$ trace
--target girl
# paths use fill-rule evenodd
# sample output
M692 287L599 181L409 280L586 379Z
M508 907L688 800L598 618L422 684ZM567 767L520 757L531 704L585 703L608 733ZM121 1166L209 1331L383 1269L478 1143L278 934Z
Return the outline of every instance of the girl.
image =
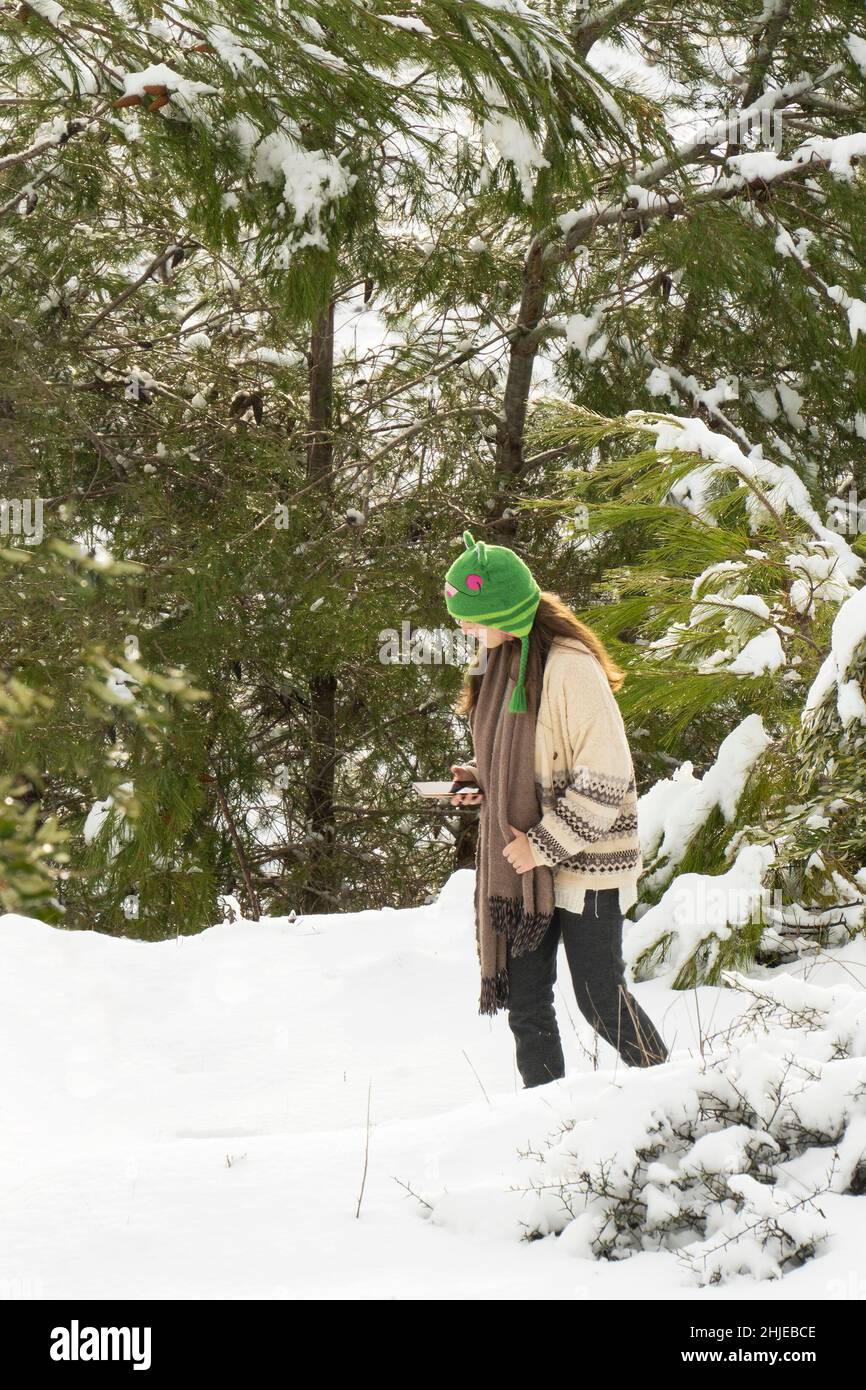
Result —
M598 638L555 594L541 591L524 562L508 548L477 542L465 531L465 551L446 572L445 599L450 614L482 643L456 709L469 717L476 761L450 767L455 780L475 783L481 793L455 793L451 804L480 805L475 888L476 944L481 971L480 1014L506 1009L525 1088L564 1076L564 1060L553 1003L558 943L562 938L580 1012L629 1065L651 1065L668 1059L665 1043L626 985L621 947L623 915L636 902L641 863L634 768L622 718L613 694L625 678Z

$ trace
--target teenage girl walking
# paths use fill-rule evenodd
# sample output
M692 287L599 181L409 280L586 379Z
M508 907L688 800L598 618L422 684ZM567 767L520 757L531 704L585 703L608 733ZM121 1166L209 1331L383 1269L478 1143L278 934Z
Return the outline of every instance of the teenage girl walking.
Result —
M481 793L455 793L451 804L480 805L475 892L476 944L481 973L479 1013L493 1014L505 1008L515 1041L517 1064L526 1088L564 1076L564 1059L553 1003L558 944L562 939L578 1005L583 1015L628 1064L643 1066L664 1062L669 1054L660 1034L627 988L622 951L623 914L635 903L641 866L635 775L624 724L614 694L625 678L598 638L555 594L541 591L525 563L509 548L476 542L468 531L462 533L466 549L446 572L445 599L450 615L481 642L478 661L470 668L456 712L468 716L476 761L451 766L455 781L476 784Z

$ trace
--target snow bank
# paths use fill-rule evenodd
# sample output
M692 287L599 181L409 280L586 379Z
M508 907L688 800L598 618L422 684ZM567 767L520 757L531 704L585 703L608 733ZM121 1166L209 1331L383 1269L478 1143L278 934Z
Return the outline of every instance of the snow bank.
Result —
M670 1065L631 1073L577 1012L562 949L555 995L568 1067L564 1081L522 1090L506 1020L478 1017L472 871L454 873L430 907L220 924L198 935L153 943L57 929L25 917L0 916L0 1043L8 1063L0 1072L0 1222L0 1287L28 1297L556 1299L691 1298L695 1279L671 1250L647 1250L617 1262L580 1258L579 1232L528 1244L517 1237L540 1218L538 1198L508 1191L508 1179L529 1146L538 1150L556 1115L624 1155L640 1128L626 1123L629 1097L636 1116L669 1115L701 1077L695 1066L708 1025L722 1030L743 1010L744 994L736 988L673 992L657 980L633 988L674 1049ZM821 1203L833 1229L819 1258L785 1276L793 1297L832 1298L862 1263L866 1222L846 1187L857 1173L860 1117L852 1111L839 1145L838 1183ZM866 948L862 940L825 955L817 969L836 992L822 1055L860 1035L851 982L866 979ZM834 1116L845 1087L823 1065L811 1119ZM656 1240L673 1194L654 1169L646 1200ZM747 1297L773 1296L759 1269L742 1277ZM756 1050L743 1064L758 1096ZM749 1143L731 1133L730 1153L749 1154ZM779 1047L771 1045L766 1066L778 1066Z

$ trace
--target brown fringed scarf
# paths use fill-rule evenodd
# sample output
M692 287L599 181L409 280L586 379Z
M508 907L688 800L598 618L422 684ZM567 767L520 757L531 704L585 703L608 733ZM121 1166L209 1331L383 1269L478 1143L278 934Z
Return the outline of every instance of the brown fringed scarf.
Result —
M538 947L551 921L555 907L552 869L542 866L518 875L502 852L514 838L510 825L525 831L538 822L543 814L535 784L535 730L542 675L536 644L531 643L526 675L531 698L526 713L513 714L506 709L518 676L521 651L520 643L508 641L487 652L487 663L475 705L469 714L479 785L485 796L481 804L476 860L475 910L477 951L481 969L480 1014L494 1014L508 1005L507 942L516 957Z

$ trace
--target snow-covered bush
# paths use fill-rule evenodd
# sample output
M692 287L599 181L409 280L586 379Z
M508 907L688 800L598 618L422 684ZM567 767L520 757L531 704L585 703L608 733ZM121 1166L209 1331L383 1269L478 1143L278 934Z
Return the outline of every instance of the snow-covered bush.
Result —
M576 1258L624 1259L644 1251L669 1251L698 1285L723 1282L743 1273L757 1279L777 1278L815 1255L832 1231L820 1195L866 1192L866 1001L862 992L845 986L824 988L790 977L759 981L730 972L725 981L750 995L749 1008L721 1034L705 1039L701 1056L677 1055L660 1067L580 1075L577 1083L545 1088L559 1127L539 1146L523 1150L518 1180L500 1195L498 1214L506 1207L512 1232L530 1240L555 1235ZM466 1203L493 1210L492 1193L478 1188L471 1193L444 1193L430 1200L429 1217L436 1225L463 1225ZM526 1180L527 1163L537 1170Z

